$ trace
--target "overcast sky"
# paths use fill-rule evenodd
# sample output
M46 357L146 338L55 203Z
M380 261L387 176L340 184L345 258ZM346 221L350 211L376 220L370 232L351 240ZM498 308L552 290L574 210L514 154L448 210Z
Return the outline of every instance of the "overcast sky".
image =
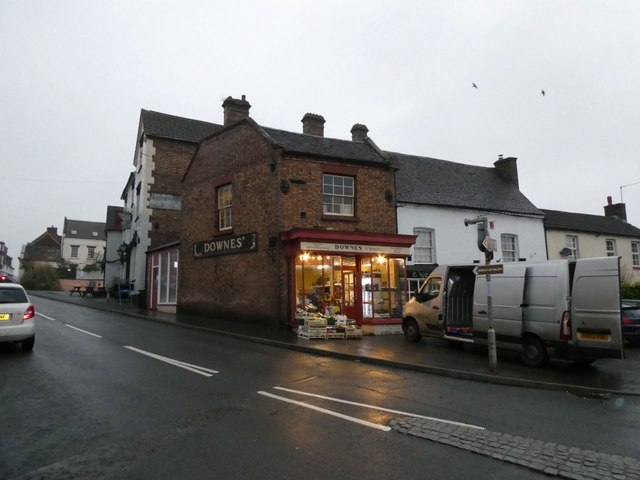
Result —
M222 100L246 94L254 120L265 126L301 132L301 117L307 112L324 115L326 136L348 140L353 123L367 124L370 136L381 149L491 167L500 154L517 157L521 190L537 207L601 215L608 195L618 203L622 194L630 223L640 227L640 2L636 0L383 1L373 0L274 1L262 0L111 0L0 0L0 151L2 188L0 218L0 241L6 242L17 270L21 247L55 225L61 234L64 218L105 222L107 205L122 205L121 194L131 170L141 108L222 124Z

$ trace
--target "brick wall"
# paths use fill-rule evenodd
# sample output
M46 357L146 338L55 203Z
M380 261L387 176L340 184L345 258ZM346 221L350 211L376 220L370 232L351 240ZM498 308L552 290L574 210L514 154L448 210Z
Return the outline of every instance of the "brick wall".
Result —
M396 233L395 203L385 200L385 191L394 191L393 171L386 169L284 155L249 123L243 123L202 143L187 173L183 187L178 306L179 311L283 325L288 321L288 262L279 239L280 233L295 228L313 228L381 233ZM337 164L356 175L356 220L328 219L322 215L322 173ZM192 248L195 242L213 239L217 236L257 233L258 251L195 259ZM233 184L233 232L220 232L217 226L216 187L229 182ZM288 193L281 192L282 180L288 181ZM276 160L275 170L271 167L272 159Z
M149 187L149 194L164 194L181 196L183 191L182 179L198 145L191 143L174 141L165 139L153 139L156 153L153 158L154 165L153 180ZM181 219L181 211L154 208L150 217L150 228L149 235L151 242L151 247L157 247L180 239Z

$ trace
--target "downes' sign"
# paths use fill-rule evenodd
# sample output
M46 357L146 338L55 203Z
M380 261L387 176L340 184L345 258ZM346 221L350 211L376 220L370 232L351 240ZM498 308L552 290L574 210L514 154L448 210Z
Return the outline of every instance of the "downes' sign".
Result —
M197 258L224 255L249 252L257 250L257 233L248 233L240 235L221 237L215 239L193 243L193 255Z

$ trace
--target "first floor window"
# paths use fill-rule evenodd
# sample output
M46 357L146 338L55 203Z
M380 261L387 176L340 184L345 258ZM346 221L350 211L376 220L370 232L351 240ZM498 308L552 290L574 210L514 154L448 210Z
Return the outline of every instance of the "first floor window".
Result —
M87 255L87 259L94 259L95 257L95 246L88 246L87 249L88 250Z
M575 260L578 258L578 237L573 235L567 235L565 238L565 242L566 248L568 248L570 252L567 258Z
M518 239L517 235L511 234L501 234L502 258L502 262L513 262L517 261L519 257L518 244Z
M80 247L76 245L72 245L71 248L71 258L78 258L79 248Z
M607 239L606 242L606 255L609 256L616 256L616 241L612 239Z
M232 185L228 184L220 187L218 187L217 195L219 218L219 230L227 230L232 228Z
M433 229L425 228L413 228L413 234L417 236L416 242L413 248L414 249L413 258L414 263L426 263L428 264L436 262L435 250L434 231Z
M355 178L351 177L328 174L323 174L323 214L330 215L353 216L354 212L355 186Z
M631 242L632 264L634 266L640 266L640 242Z

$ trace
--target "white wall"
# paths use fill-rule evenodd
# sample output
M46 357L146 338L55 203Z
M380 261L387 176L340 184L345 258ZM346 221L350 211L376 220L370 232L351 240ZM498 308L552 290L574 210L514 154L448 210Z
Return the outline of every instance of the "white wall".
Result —
M398 228L398 234L413 234L414 227L430 228L435 231L436 257L435 262L439 264L470 263L477 261L484 263L485 259L484 255L477 247L477 225L464 226L464 219L474 219L479 215L487 215L489 222L493 222L493 227L490 231L490 236L497 241L497 250L494 254L493 263L502 259L501 248L501 233L518 235L519 257L524 258L528 261L542 261L547 260L544 229L542 219L516 216L494 213L443 207L403 205L397 208Z

